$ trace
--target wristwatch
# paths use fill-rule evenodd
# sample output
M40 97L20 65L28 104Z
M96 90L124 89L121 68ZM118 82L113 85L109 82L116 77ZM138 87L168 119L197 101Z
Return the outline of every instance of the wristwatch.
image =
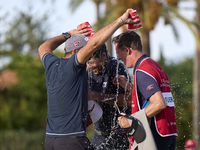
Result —
M72 36L67 32L63 33L62 33L66 39L66 40L70 38Z

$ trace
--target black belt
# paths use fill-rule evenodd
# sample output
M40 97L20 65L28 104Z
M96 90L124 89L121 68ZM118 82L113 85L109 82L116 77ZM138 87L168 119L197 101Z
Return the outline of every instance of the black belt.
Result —
M85 135L80 135L78 136L71 136L67 138L78 138L85 137Z
M56 138L54 139L59 138L77 138L86 137L86 135L78 135L80 136L76 136L64 137L54 137L46 136L46 138Z

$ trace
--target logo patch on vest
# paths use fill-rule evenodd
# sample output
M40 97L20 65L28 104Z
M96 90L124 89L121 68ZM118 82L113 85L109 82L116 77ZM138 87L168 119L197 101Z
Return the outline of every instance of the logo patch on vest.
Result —
M149 85L146 89L146 90L150 91L151 90L154 88L154 84Z

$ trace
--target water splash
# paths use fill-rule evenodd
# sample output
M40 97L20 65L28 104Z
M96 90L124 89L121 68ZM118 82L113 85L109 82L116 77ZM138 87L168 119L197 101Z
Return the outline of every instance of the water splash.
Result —
M107 146L108 144L109 146L109 141L112 140L113 137L115 133L114 130L119 128L119 124L117 122L118 113L117 108L114 107L115 109L113 113L113 120L112 122L110 135L98 146L97 145L97 149L101 149ZM130 97L131 92L128 93L130 94L127 94L128 84L130 80L129 73L128 74L128 70L127 67L125 71L127 75L127 79L128 79L126 84L125 87L124 91L125 91L123 99L123 110L121 111L125 112L128 109L127 102L129 95ZM118 102L119 90L120 86L118 78L119 70L119 64L122 62L119 60L117 60L116 73L116 77L117 83L116 88L117 86L116 91L116 92L115 99L116 97L116 102ZM88 69L88 85L90 89L92 85L92 70ZM95 126L94 123L93 126Z

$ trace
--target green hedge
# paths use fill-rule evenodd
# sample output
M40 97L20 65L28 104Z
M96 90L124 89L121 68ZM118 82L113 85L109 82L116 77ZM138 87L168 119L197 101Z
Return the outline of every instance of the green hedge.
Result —
M40 130L36 132L27 132L23 130L17 130L13 131L9 130L11 131L0 131L0 149L3 150L44 150L44 144L45 132L44 130Z
M0 150L44 150L45 131L46 130L41 130L33 132L28 132L24 130L12 130L6 131L0 131ZM90 126L87 130L87 135L90 140L92 139L93 133L93 127Z

